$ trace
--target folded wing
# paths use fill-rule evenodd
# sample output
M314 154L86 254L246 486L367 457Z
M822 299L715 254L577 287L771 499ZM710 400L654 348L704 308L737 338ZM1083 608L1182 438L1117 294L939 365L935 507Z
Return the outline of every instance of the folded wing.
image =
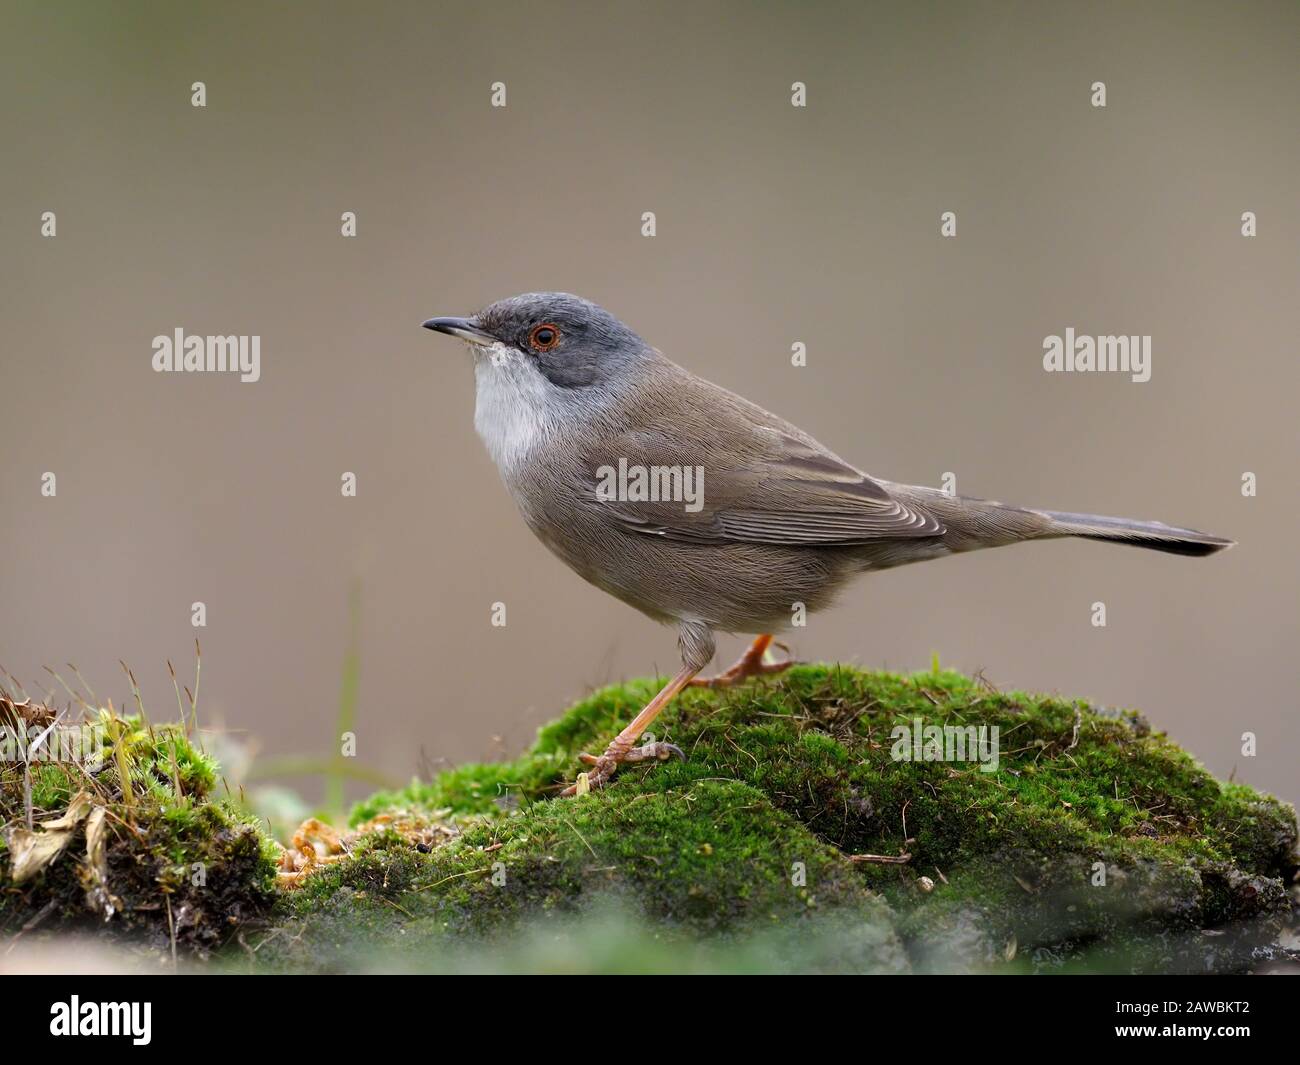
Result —
M725 447L692 447L690 440L670 439L655 432L629 432L612 442L601 465L611 469L623 458L626 470L644 470L648 481L659 471L690 468L690 482L696 494L690 499L609 498L608 490L599 501L610 516L630 532L693 543L742 542L788 546L846 546L877 541L943 536L945 526L929 512L892 497L885 488L808 438L768 426L749 426L740 440L733 434ZM726 460L710 463L709 456L727 455Z

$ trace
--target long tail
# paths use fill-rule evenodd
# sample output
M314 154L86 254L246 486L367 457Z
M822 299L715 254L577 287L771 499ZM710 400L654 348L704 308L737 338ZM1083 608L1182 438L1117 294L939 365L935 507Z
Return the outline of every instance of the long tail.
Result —
M949 552L962 552L1040 539L1076 537L1127 544L1187 556L1205 556L1232 546L1234 541L1162 523L1088 514L1015 507L990 500L950 495L933 488L885 483L890 494L931 513L944 524L943 545ZM912 561L914 556L925 557L922 551L912 550L900 561Z
M1234 545L1234 541L1210 535L1194 530L1170 526L1163 523L1067 512L1037 511L1053 523L1045 536L1062 535L1104 541L1119 542L1180 555L1196 557L1209 555Z

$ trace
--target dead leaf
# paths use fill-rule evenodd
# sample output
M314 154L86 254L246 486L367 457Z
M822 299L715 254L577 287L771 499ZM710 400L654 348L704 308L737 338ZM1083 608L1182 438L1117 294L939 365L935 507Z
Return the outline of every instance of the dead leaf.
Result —
M23 883L37 875L58 858L70 841L74 830L91 812L93 803L89 795L83 792L75 796L62 816L39 826L37 830L29 830L21 826L11 829L8 841L11 858L10 876L15 885Z

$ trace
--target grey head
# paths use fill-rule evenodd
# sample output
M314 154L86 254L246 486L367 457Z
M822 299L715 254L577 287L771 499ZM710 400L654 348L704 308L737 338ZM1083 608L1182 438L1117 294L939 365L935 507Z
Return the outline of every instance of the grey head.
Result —
M489 359L499 367L510 363L515 373L543 379L556 389L589 389L611 384L653 354L643 338L599 306L574 294L542 292L513 296L494 303L468 318L433 318L423 322L424 327L461 338L476 348L476 356Z
M550 445L559 445L635 391L638 381L661 357L638 335L599 306L565 293L530 293L501 300L468 318L432 318L423 326L465 340L474 354L476 389L474 425L509 485L517 473L528 468L530 457Z

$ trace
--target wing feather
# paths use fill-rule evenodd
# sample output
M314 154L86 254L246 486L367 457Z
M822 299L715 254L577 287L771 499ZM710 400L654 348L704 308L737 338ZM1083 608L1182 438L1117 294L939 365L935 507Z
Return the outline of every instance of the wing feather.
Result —
M734 438L726 454L744 454L744 463L712 468L702 463L702 500L698 510L688 510L681 501L605 500L608 513L628 531L692 543L740 542L789 546L846 546L885 540L939 537L946 529L930 512L892 497L883 486L806 437L764 427L755 427L739 449ZM717 449L693 448L687 441L669 440L657 434L628 433L614 445L614 451L629 464L649 468L690 464L691 455L717 453Z

